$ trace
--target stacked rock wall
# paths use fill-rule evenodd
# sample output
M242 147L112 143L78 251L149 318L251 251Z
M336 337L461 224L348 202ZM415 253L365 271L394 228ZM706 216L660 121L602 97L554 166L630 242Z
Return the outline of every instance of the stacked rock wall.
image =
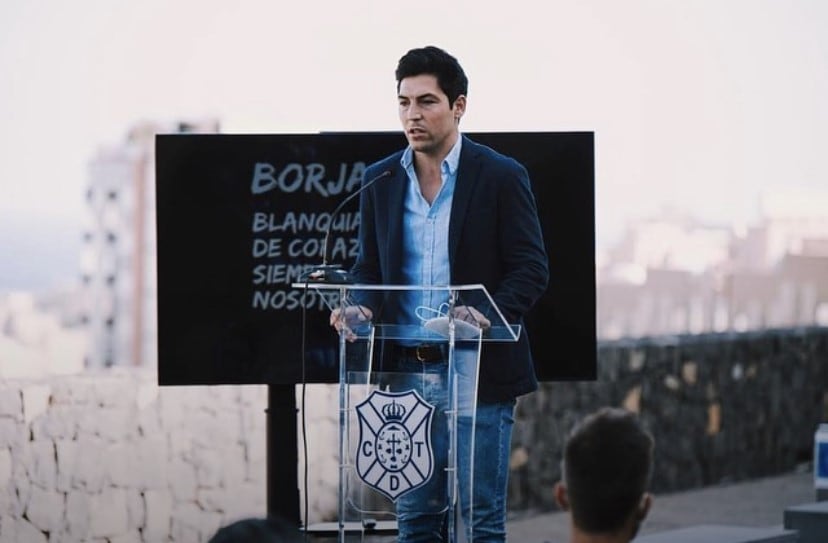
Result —
M828 420L828 328L789 329L740 334L710 334L601 343L598 349L598 378L595 382L543 383L538 391L520 400L513 443L510 509L554 509L552 486L560 477L560 463L565 436L580 417L604 405L622 406L637 412L656 439L653 490L667 492L782 473L811 460L814 434L819 423Z
M157 387L154 371L132 369L28 380L0 381L0 542L80 541L121 543L204 542L218 527L237 519L266 514L266 386ZM595 382L547 383L518 402L512 453L509 506L512 511L553 510L552 487L558 479L562 444L569 429L582 416L604 405L622 406L638 412L657 440L653 490L665 492L783 473L810 459L816 425L828 419L828 328L813 328L733 335L706 335L603 343L598 346L598 378ZM310 385L296 390L299 440L298 481L303 498L305 473L303 441L307 441L308 519L311 523L336 519L338 395L336 385Z
M267 398L266 387L189 387L159 388L152 373L136 370L94 373L24 382L8 381L0 384L0 542L78 541L119 542L204 541L223 523L246 516L265 514L265 409Z

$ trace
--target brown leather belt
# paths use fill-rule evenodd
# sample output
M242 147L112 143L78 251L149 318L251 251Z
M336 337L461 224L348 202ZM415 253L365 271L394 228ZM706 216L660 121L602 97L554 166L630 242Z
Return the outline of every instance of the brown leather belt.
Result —
M424 344L416 346L408 346L396 345L396 352L397 356L416 360L425 363L442 361L446 359L445 349L442 345Z

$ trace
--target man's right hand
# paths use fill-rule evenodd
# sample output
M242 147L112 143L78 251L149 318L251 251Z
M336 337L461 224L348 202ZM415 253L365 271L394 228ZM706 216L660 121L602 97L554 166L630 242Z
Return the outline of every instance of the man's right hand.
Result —
M335 328L338 332L344 332L348 341L354 341L357 335L353 333L352 329L358 326L369 322L373 317L372 311L367 307L359 305L355 305L344 308L338 308L332 311L329 320L331 326Z

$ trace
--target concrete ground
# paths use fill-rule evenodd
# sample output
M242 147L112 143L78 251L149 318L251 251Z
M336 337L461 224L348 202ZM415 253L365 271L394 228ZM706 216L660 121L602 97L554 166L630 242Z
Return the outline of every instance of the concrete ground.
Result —
M811 471L799 471L793 473L735 484L723 485L670 494L656 495L650 513L642 526L640 534L648 534L700 524L723 524L754 527L782 526L784 511L787 506L817 501ZM569 519L566 513L557 512L516 518L508 522L508 540L523 543L566 543L569 533Z
M792 473L750 481L655 496L651 511L639 534L647 534L702 524L722 524L752 527L782 527L785 507L817 501L812 472L805 470L799 470ZM523 513L512 516L507 523L508 541L523 543L567 543L569 534L569 516L562 512L548 513ZM395 541L394 536L362 536L354 534L347 536L347 542L391 543ZM336 537L310 537L314 541L336 541Z

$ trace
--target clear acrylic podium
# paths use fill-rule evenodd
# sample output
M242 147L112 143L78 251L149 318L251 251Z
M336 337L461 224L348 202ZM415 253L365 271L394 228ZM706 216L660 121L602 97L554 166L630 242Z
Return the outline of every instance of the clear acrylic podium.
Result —
M469 531L461 539L462 519L471 517L470 499L473 486L473 450L479 361L483 342L517 342L521 326L508 324L483 285L444 286L344 285L301 283L293 287L318 291L332 311L338 310L348 324L339 331L339 427L338 542L358 540L380 527L395 527L414 516L443 520L449 541L472 541Z

